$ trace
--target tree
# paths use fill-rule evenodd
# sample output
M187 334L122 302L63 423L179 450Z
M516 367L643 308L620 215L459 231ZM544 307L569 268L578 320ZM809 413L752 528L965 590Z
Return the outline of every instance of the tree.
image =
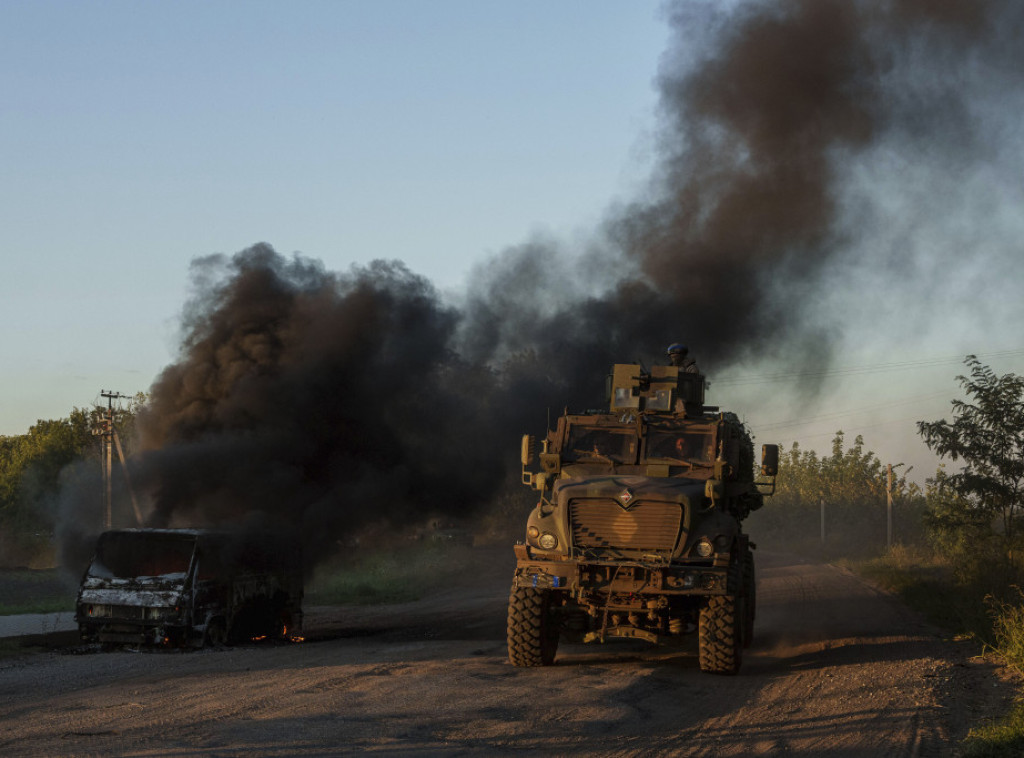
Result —
M0 437L0 522L15 530L30 531L50 528L50 514L46 505L58 491L60 471L70 463L87 455L94 443L90 430L89 411L75 408L68 418L56 420L38 420L25 435Z
M940 456L963 464L957 473L943 473L941 485L956 497L944 499L938 524L945 523L950 528L966 525L988 524L988 532L1000 546L1002 557L1012 563L1014 547L1020 542L1018 526L1024 494L1024 378L1011 373L998 376L973 355L968 355L964 362L970 372L969 376L960 375L956 378L966 395L966 400L952 400L953 421L918 422L918 430L926 445Z
M857 435L852 446L847 449L845 433L839 430L832 441L831 454L819 457L814 450L803 450L796 441L781 457L775 497L754 518L752 530L765 529L787 539L818 540L820 532L820 503L826 503L826 533L831 547L849 555L874 551L885 545L887 468L872 451L867 450L862 436ZM894 496L904 515L897 531L902 541L918 530L910 522L915 521L920 499L919 487L907 480L905 471L893 479Z

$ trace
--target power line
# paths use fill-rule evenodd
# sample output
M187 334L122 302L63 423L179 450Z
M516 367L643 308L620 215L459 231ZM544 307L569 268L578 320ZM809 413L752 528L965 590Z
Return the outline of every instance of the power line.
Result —
M844 434L851 432L856 432L879 427L908 422L912 422L916 423L919 419L912 417L904 417L895 419L889 419L869 424L865 424L853 427L848 427L842 430ZM799 435L803 439L808 439L822 437L831 437L835 435L837 430L834 431L805 434Z
M760 374L749 376L739 376L718 378L712 382L712 386L741 386L786 381L795 379L840 377L909 370L926 367L931 367L963 362L964 355L956 355L909 361L839 367L817 371L801 371ZM986 359L1024 356L1024 348L975 354L980 358Z
M799 426L804 426L821 421L840 418L890 408L898 407L941 397L948 397L951 392L944 390L939 392L922 395L870 406L811 417L804 419L794 419L761 423L751 422L751 426L762 432L764 431L784 429Z

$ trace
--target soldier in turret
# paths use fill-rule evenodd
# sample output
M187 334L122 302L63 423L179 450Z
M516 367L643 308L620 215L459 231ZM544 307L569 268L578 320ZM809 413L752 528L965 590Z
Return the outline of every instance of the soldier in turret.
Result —
M694 358L688 356L688 347L680 343L674 343L668 347L667 352L671 365L678 367L684 372L697 374L701 373Z

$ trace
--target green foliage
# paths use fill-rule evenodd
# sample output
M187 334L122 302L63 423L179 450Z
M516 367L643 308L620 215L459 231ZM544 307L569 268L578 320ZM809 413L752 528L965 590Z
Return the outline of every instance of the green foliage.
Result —
M1014 587L1014 596L1008 599L1000 599L991 596L987 599L991 609L996 647L1006 662L1020 674L1024 674L1024 593L1018 587Z
M1017 701L1009 713L996 722L972 729L964 745L964 755L979 758L998 758L1004 756L1019 756L1024 754L1024 703ZM1020 673L1024 673L1024 593L1015 587L1015 596L1005 600L988 597L992 622L992 631L995 639L994 648L1008 665Z
M845 448L845 433L838 431L832 442L831 454L819 457L814 450L802 450L797 442L781 454L776 493L750 521L752 534L762 533L804 546L820 543L821 503L826 505L826 546L831 555L860 555L884 550L887 534L887 468L872 451L865 449L863 438L859 434L851 447ZM899 517L897 535L902 542L914 540L919 532L919 515L923 505L923 497L917 485L907 481L905 470L893 475L894 508Z
M359 554L318 568L317 573L306 593L306 605L369 604L383 604L416 601L432 587L465 571L471 548L441 543L417 543L406 548L381 552Z
M938 554L944 556L949 563L958 582L975 587L980 596L993 593L1001 594L1014 582L1018 580L1018 568L1006 558L1004 539L992 526L992 520L984 509L974 508L970 500L957 491L944 467L940 467L934 478L928 479L926 487L926 508L923 515L923 522L929 542Z
M0 436L0 523L13 530L22 532L49 529L52 514L46 504L58 489L60 471L73 461L85 457L94 443L90 430L90 413L81 409L74 409L68 418L56 420L40 420L23 436Z
M0 586L2 586L2 599L0 599L0 615L8 615L28 613L46 613L73 610L78 588L73 585L55 569L40 570L16 569L14 570L0 570Z
M1020 672L1024 672L1024 597L1018 588L1002 586L1004 598L999 600L991 592L999 582L994 577L983 574L968 575L945 553L919 548L911 550L897 546L886 555L856 566L859 571L887 589L900 595L907 604L925 614L930 621L958 634L973 637L1001 656L1005 662ZM972 728L963 746L963 756L998 758L1024 755L1024 704L1017 702L1010 712L994 723Z
M965 758L1018 758L1024 754L1024 703L1017 701L1008 715L994 723L971 729L965 742L963 754Z
M961 539L981 540L980 547L987 553L996 552L1003 562L1013 565L1015 553L1022 545L1019 523L1024 492L1024 378L1011 373L999 376L973 356L967 356L964 363L970 368L970 376L961 375L956 378L967 396L966 400L953 400L953 421L918 422L918 430L928 447L941 456L963 464L956 473L941 472L930 484L935 491L935 506L929 510L930 525L938 540L952 544Z
M990 645L996 644L992 630L992 619L983 600L987 591L986 587L973 584L957 578L955 567L947 556L925 545L910 547L896 544L892 549L877 557L854 565L856 570L887 590L900 596L907 604L921 612L933 623L958 634L969 635Z
M0 436L0 542L10 551L16 551L15 546L39 542L52 532L55 515L55 504L61 485L61 473L74 462L99 458L99 443L95 432L106 409L98 408L86 409L74 408L66 418L46 420L40 419L24 435ZM136 448L135 418L146 397L140 393L134 397L126 408L113 409L114 427L118 432L126 457Z

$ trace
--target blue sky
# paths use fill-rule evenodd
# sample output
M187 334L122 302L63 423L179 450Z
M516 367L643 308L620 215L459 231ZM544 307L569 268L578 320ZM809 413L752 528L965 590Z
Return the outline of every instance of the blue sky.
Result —
M657 3L306 2L301 4L258 2L41 2L0 3L0 126L3 275L0 279L0 315L6 325L0 383L0 434L21 434L38 418L58 417L93 401L100 389L144 390L173 356L177 316L185 297L190 259L266 241L285 254L299 251L336 270L377 258L400 259L444 289L457 287L473 263L537 232L566 233L592 225L608 203L646 175L642 135L653 126L654 77L667 34Z
M302 2L7 2L0 2L0 315L5 325L0 373L0 434L23 434L38 418L56 418L96 401L100 390L144 391L174 355L190 260L214 253L233 253L263 240L285 254L298 251L337 271L378 258L399 259L446 291L457 293L472 267L538 233L567 240L587 236L613 202L637 197L651 171L657 100L654 81L669 32L659 0L624 2ZM918 251L903 283L873 279L874 266L834 273L834 289L818 294L823 319L840 323L841 367L877 367L873 374L836 373L816 400L779 401L781 381L760 381L712 386L713 399L767 429L761 441L799 439L823 452L836 428L859 433L887 460L912 462L929 475L934 465L915 437L913 421L947 416L963 354L981 352L998 371L1024 371L1024 337L1020 337L1019 248L1006 242L1024 237L1020 117L1001 119L1009 95L981 70L963 72L992 155L949 171L935 145L914 146L912 136L895 134L849 166L846 197L865 262L908 247ZM967 266L981 223L988 230L980 244L996 246L975 268ZM857 328L858 312L874 315L871 330ZM1019 86L1009 100L1024 106Z

